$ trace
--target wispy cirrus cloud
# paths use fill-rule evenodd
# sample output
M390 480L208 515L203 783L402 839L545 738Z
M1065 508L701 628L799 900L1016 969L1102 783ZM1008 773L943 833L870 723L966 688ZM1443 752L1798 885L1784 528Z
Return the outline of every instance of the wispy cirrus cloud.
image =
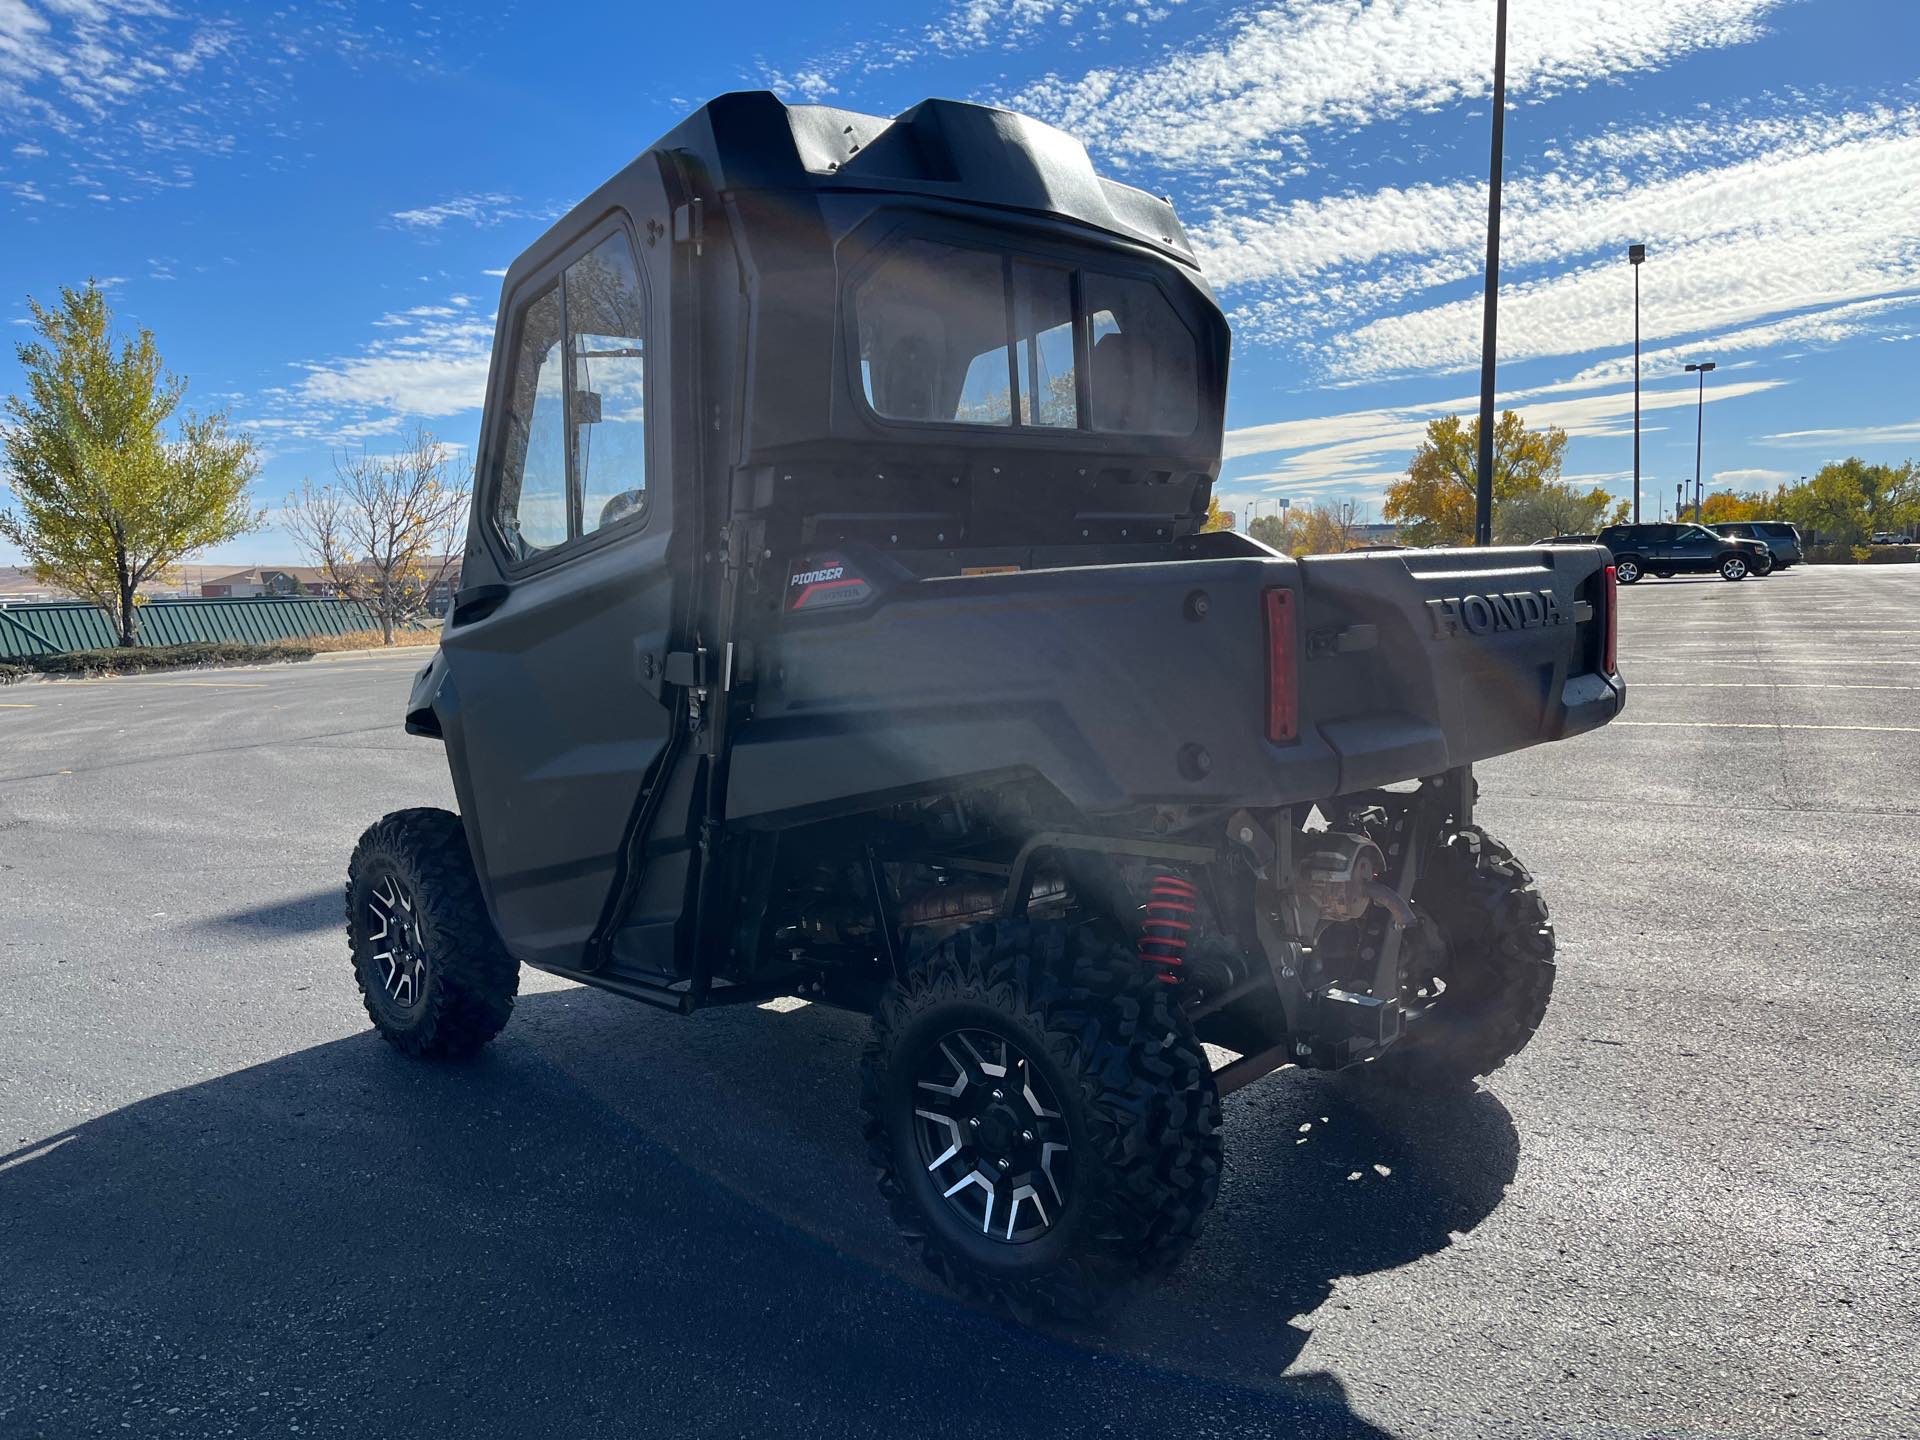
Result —
M797 63L774 65L763 62L755 70L755 81L787 98L816 102L838 95L859 80L978 51L1018 52L1046 44L1074 52L1118 33L1140 31L1162 23L1179 10L1186 0L995 0L951 0L929 21L899 26L879 37L865 37L822 51Z
M1692 121L1694 155L1712 157L1692 170L1672 164L1654 138L1680 127L1659 126L1566 148L1587 157L1587 169L1536 168L1511 177L1503 210L1502 360L1578 355L1618 346L1631 324L1631 290L1621 258L1629 240L1647 242L1642 331L1654 341L1691 336L1725 350L1760 350L1795 341L1830 342L1868 330L1880 313L1920 302L1920 216L1909 198L1920 191L1920 106L1883 106L1751 125L1746 115ZM1243 335L1305 345L1332 382L1465 369L1478 362L1479 298L1472 292L1484 227L1484 184L1396 186L1220 216L1193 231L1208 273L1230 294ZM1594 386L1623 376L1627 362L1617 356L1570 382ZM1660 172L1650 179L1633 168L1636 154L1660 154Z
M489 228L508 221L526 219L543 220L552 218L555 212L550 208L544 210L525 207L515 195L499 192L482 192L458 196L429 205L393 212L389 218L397 225L418 233L435 232L450 224L462 224L480 228Z
M1913 420L1883 425L1869 425L1808 429L1777 432L1763 437L1783 445L1828 448L1847 445L1920 443L1920 417Z
M1489 94L1492 7L1481 0L1391 0L1333 4L1312 0L1285 0L1253 9L1224 37L1209 39L1159 64L1136 70L1105 66L1073 79L1054 73L1019 90L1012 103L1054 120L1108 155L1165 170L1201 164L1219 166L1301 151L1304 133L1329 127L1352 128ZM1509 31L1508 90L1514 100L1541 97L1665 65L1681 54L1755 40L1780 0L1698 0L1683 6L1650 6L1642 0L1584 0L1515 8Z

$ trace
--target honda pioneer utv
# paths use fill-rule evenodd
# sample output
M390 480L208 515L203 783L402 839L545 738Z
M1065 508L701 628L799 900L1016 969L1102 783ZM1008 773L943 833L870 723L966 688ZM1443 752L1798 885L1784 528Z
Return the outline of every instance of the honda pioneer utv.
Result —
M1613 578L1601 547L1402 551L1289 559L1237 533L1202 533L1221 456L1229 331L1169 203L1095 175L1083 147L1061 132L1000 109L930 100L891 120L746 93L711 102L567 215L510 268L503 285L462 579L437 655L413 683L405 729L444 741L460 812L394 812L368 830L350 862L347 936L368 1012L384 1037L412 1056L471 1053L507 1022L523 964L679 1012L794 995L872 1014L863 1072L866 1139L894 1217L941 1278L1017 1313L1085 1314L1131 1279L1163 1273L1195 1240L1220 1180L1221 1095L1278 1069L1360 1066L1396 1084L1466 1085L1516 1054L1541 1022L1553 981L1554 931L1527 870L1475 824L1472 762L1599 727L1620 711Z

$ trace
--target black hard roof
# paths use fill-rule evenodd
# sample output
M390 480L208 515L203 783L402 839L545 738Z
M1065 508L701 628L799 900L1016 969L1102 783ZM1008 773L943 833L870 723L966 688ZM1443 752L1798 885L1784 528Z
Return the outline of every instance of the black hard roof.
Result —
M930 98L891 119L818 105L787 105L769 91L724 94L698 109L648 151L681 151L696 159L716 190L907 193L1075 220L1118 237L1150 246L1188 266L1195 266L1193 251L1170 203L1136 188L1098 176L1081 142L1040 121L1001 108ZM573 233L605 212L597 197L587 201L555 225L553 234Z

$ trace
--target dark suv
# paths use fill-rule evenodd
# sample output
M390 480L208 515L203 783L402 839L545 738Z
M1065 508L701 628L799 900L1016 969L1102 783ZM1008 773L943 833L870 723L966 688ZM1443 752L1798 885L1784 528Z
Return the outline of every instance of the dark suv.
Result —
M1755 540L1767 546L1776 569L1785 569L1804 560L1802 540L1796 525L1785 522L1747 521L1721 523L1706 527L1726 538Z
M1613 553L1618 583L1631 586L1649 572L1663 579L1679 573L1716 573L1729 582L1741 580L1751 574L1764 576L1772 572L1773 560L1767 545L1759 540L1726 538L1700 525L1685 523L1619 524L1602 529L1598 541Z

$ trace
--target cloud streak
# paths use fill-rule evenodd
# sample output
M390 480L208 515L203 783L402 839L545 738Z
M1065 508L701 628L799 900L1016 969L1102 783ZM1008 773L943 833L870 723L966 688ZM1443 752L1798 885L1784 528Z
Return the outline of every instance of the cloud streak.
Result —
M1491 6L1482 0L1349 0L1345 3L1287 0L1258 7L1221 40L1201 44L1144 71L1102 67L1071 81L1053 73L1017 93L1014 106L1043 114L1110 155L1148 161L1159 168L1226 167L1250 158L1299 151L1304 133L1333 126L1353 128L1486 96L1490 86ZM1516 7L1509 30L1508 89L1515 100L1549 95L1664 65L1683 53L1752 41L1779 0L1696 0L1681 6L1650 6L1642 0L1584 0L1580 3Z

